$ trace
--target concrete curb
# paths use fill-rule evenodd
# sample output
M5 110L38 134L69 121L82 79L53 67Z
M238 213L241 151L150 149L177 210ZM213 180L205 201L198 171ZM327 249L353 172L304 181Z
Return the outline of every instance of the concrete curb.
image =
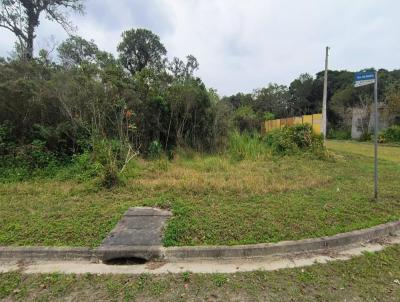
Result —
M168 261L187 259L204 259L227 258L242 258L259 257L277 254L293 254L316 251L325 250L362 242L365 242L391 235L400 230L400 221L396 221L367 229L338 234L333 236L293 241L284 241L276 243L259 244L251 245L229 246L205 246L183 247L172 247L164 249L164 259Z
M246 258L267 256L271 255L294 254L325 250L358 243L371 241L388 236L400 231L400 220L398 221L389 223L366 229L339 234L332 236L313 239L307 239L295 241L286 241L275 243L233 246L204 246L159 248L159 253L152 248L151 253L164 260L172 262L176 260L234 258ZM117 251L113 248L111 252L107 249L74 248L62 247L0 247L0 260L39 260L43 261L64 260L81 260L98 261L102 258L108 258L109 253L118 254L120 258L124 258L136 257L142 253L146 253L144 246L139 251L135 249L125 248Z
M86 248L57 247L0 247L0 260L66 260L92 260L94 256L93 250Z

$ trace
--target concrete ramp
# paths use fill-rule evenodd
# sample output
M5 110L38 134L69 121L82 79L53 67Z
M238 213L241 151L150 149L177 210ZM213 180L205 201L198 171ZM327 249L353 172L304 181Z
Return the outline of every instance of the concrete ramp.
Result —
M135 207L128 210L123 216L117 225L105 239L97 250L98 255L101 260L105 261L134 258L148 260L161 257L162 240L164 224L171 215L171 212L155 208L143 207Z

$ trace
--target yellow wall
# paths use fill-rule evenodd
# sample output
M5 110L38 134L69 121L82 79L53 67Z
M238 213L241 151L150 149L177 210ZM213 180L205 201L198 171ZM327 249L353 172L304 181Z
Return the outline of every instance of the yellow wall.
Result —
M313 117L313 121L312 125L313 129L314 132L319 134L322 133L322 114L314 114Z
M274 129L278 129L285 126L285 125L293 123L294 125L303 124L309 124L312 126L314 133L321 134L322 128L321 129L322 123L322 114L314 114L312 115L307 115L285 119L280 119L265 121L262 128L263 128L261 132L266 133Z

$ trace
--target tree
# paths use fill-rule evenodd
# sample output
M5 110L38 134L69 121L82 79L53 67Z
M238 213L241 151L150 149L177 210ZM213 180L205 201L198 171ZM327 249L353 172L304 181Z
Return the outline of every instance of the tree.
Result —
M400 124L400 81L396 81L396 82L391 83L386 87L385 92L385 99L388 106L389 112L394 123L396 124Z
M81 37L77 36L70 36L67 40L60 44L58 48L59 57L64 66L69 67L82 64L82 62L88 62L92 63L96 61L97 55L99 54L99 50L97 46L92 39L90 42L86 40Z
M258 130L259 129L260 121L253 109L249 106L242 106L237 109L234 113L233 119L236 127L240 132L248 132L250 133Z
M328 103L330 111L329 118L329 122L337 128L342 128L346 126L350 126L351 123L345 122L351 120L352 116L352 111L353 107L357 104L357 91L353 84L346 87L337 91L332 97ZM336 118L332 119L332 116Z
M159 36L149 30L140 28L138 29L133 29L123 32L122 37L122 41L118 46L118 50L122 64L133 75L147 67L158 68L162 66L164 62L164 58L167 52L164 46L161 42Z
M18 39L19 43L24 50L25 54L25 58L29 60L33 58L33 45L35 37L36 37L35 32L40 23L40 16L44 11L47 19L59 23L66 31L70 31L73 27L62 10L65 9L71 9L74 11L82 12L83 10L82 0L2 0L0 8L0 26L13 32Z
M293 110L295 115L301 115L313 113L315 105L313 101L312 95L313 85L314 80L312 76L308 74L301 74L298 78L291 83L289 88L292 99L292 106L291 106Z
M199 66L199 64L196 58L192 55L189 55L185 58L187 59L186 63L184 62L180 59L176 57L173 58L172 62L170 62L168 68L172 73L175 78L185 80L193 76L195 70L198 70Z
M251 94L237 93L238 94L234 95L227 97L228 96L223 97L221 101L225 103L234 110L235 110L242 106L247 106L247 105L251 106L252 105L254 100L253 99Z
M261 89L256 90L254 94L254 103L253 107L259 118L263 118L265 112L270 112L274 114L278 118L288 117L292 115L290 105L290 98L289 91L287 87L283 85L269 84L269 86Z

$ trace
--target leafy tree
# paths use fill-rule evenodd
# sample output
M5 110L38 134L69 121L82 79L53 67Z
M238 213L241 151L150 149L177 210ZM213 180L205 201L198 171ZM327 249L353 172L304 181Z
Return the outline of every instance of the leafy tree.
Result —
M175 140L174 145L187 146L202 150L209 150L212 146L206 144L208 136L211 131L213 123L211 111L212 105L208 92L205 88L204 84L198 79L190 79L184 82L174 82L172 86L168 89L167 98L170 108L170 113L168 125L167 141Z
M88 41L78 36L71 36L58 47L59 58L64 66L69 67L80 65L84 62L93 63L95 62L100 51L96 45L93 40Z
M168 68L172 73L175 78L178 79L184 80L193 77L194 71L198 70L199 66L199 64L196 58L192 55L189 55L185 58L187 59L186 63L184 62L180 59L176 57L174 57L172 61L169 64Z
M391 83L386 87L385 92L385 100L388 106L390 115L391 115L395 124L399 124L400 126L400 81L396 81L396 82Z
M253 98L251 94L237 93L238 94L227 97L223 97L221 101L227 104L233 109L235 110L242 106L252 106L253 104Z
M314 80L312 76L308 74L302 74L290 84L289 90L291 95L291 113L295 115L302 115L307 114L314 113L315 107L315 100L312 96L313 86Z
M351 108L356 104L357 96L356 91L353 85L350 85L345 88L337 91L330 100L329 105L330 110L334 113L336 117L335 122L336 126L343 125L343 121L345 120L347 116L351 115ZM329 115L330 117L333 115Z
M118 46L118 50L121 62L126 69L133 75L147 67L154 68L160 68L164 63L164 58L167 52L164 46L161 42L159 36L149 30L140 28L138 29L133 29L123 32L122 37L122 41Z
M249 106L244 106L240 107L235 111L233 119L236 127L240 132L253 132L258 130L260 125L260 121L253 109Z
M40 15L44 12L47 19L57 22L67 31L71 30L72 26L63 11L63 9L71 9L74 11L82 12L83 10L82 0L2 0L0 6L0 26L13 32L18 39L20 46L23 47L25 54L25 58L29 60L33 58L35 31L39 25Z
M263 118L265 112L270 112L275 114L277 118L281 118L289 116L292 114L292 109L290 105L290 96L288 88L284 85L270 84L269 86L261 89L256 90L254 94L254 103L253 108L258 114L259 118Z
M184 73L185 67L186 67L184 62L180 59L176 57L174 57L170 63L169 61L168 68L168 69L172 74L175 78L177 78L181 77Z

